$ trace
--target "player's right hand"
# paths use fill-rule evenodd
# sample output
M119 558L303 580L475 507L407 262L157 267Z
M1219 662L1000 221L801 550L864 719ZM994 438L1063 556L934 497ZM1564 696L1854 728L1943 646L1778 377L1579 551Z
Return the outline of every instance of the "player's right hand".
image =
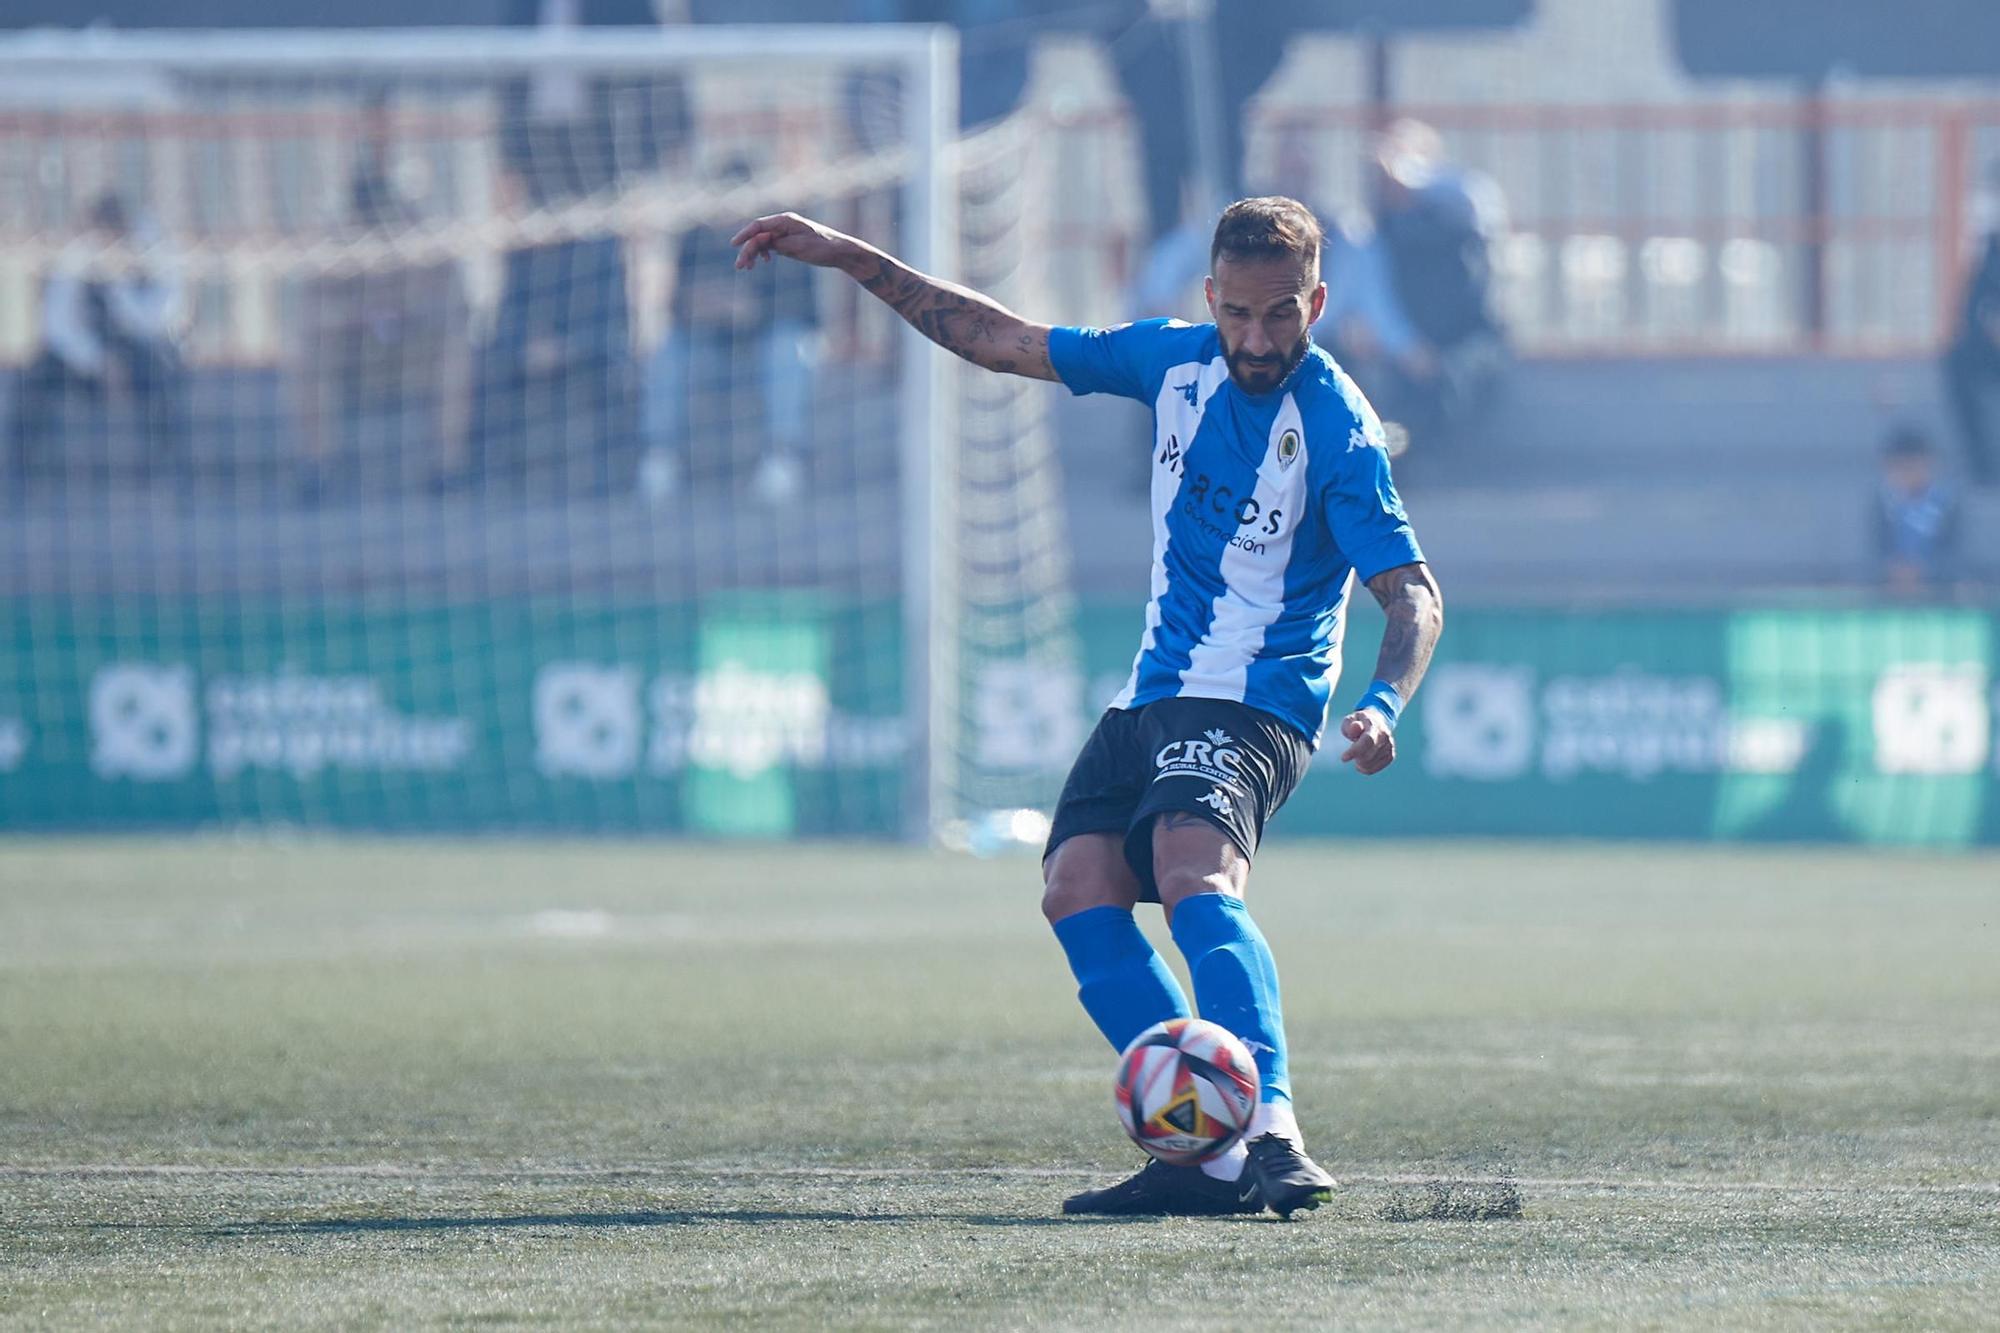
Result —
M749 270L760 260L781 256L818 266L835 267L854 252L856 244L851 237L795 213L786 212L757 218L744 226L731 240L740 248L734 266L739 270Z

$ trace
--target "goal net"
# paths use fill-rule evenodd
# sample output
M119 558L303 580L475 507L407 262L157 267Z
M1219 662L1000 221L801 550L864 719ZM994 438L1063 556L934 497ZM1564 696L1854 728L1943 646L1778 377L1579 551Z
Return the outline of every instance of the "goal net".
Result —
M1072 741L1078 720L1070 615L1037 389L967 373L839 276L784 263L737 274L728 237L746 217L789 207L818 217L924 265L1032 302L1036 154L1017 126L956 146L951 38L939 29L693 29L616 33L37 34L0 42L0 608L0 824L15 828L291 823L310 827L685 832L720 836L925 835L977 826L985 811L1047 802L1050 747Z

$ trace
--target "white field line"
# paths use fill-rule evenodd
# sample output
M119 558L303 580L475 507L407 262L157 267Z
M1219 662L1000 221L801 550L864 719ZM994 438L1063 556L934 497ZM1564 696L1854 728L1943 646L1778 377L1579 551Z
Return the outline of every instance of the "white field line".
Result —
M664 1181L776 1178L843 1180L956 1178L965 1179L1078 1179L1096 1174L1086 1169L1018 1167L899 1168L711 1165L551 1166L495 1167L385 1163L363 1164L306 1164L276 1167L187 1164L125 1165L111 1162L0 1166L0 1179L71 1178L192 1178L510 1180L556 1179L654 1179ZM1496 1187L1506 1185L1529 1191L1568 1192L1639 1191L1672 1194L1870 1195L2000 1196L2000 1181L1974 1181L1949 1184L1893 1183L1878 1185L1797 1183L1748 1180L1676 1180L1633 1177L1539 1177L1508 1175L1375 1174L1337 1172L1342 1183L1386 1187L1417 1187L1435 1184Z

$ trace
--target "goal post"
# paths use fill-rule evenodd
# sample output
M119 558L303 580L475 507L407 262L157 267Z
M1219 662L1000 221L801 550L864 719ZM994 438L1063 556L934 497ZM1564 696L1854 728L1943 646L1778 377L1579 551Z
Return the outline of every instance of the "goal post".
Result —
M725 235L752 214L795 207L865 236L913 264L1033 307L1039 190L1032 139L1018 124L957 141L955 34L947 27L762 27L542 32L25 33L0 47L0 409L6 454L0 522L0 734L0 823L26 828L292 823L310 827L681 832L718 836L939 836L992 809L1047 801L1048 763L989 751L971 695L989 680L1069 667L1066 570L1047 549L1052 464L1034 386L971 372L837 275L784 264L731 274ZM969 235L961 212L1027 211Z
M928 840L946 819L957 739L953 731L957 692L956 497L953 400L948 355L907 327L899 332L906 354L918 359L904 377L902 446L905 544L903 592L911 731L917 742L906 770L910 778L904 832L913 839ZM923 271L949 272L957 268L957 185L948 156L958 117L956 31L940 26L926 30L912 54L912 76L921 94L905 100L906 138L918 166L910 189L911 245L907 261Z

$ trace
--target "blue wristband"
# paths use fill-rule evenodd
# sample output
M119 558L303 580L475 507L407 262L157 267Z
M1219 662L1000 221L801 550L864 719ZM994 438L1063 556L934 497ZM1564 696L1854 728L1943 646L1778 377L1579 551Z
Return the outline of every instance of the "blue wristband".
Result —
M1383 716L1390 731L1394 731L1404 704L1404 700L1394 686L1380 679L1375 679L1353 709L1357 711L1373 708Z

